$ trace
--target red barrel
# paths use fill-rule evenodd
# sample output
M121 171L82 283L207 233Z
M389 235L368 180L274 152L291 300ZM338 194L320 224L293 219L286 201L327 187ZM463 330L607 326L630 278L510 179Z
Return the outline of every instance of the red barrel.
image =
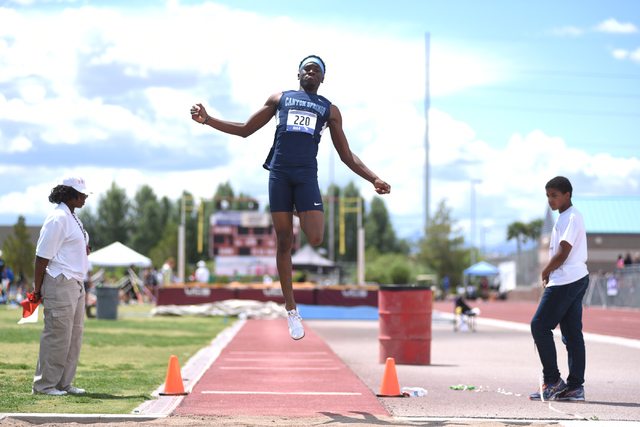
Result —
M430 365L432 306L432 292L429 286L387 285L381 285L378 293L379 321L379 340L380 346L379 363L385 363L388 357L393 358L396 364L422 365Z

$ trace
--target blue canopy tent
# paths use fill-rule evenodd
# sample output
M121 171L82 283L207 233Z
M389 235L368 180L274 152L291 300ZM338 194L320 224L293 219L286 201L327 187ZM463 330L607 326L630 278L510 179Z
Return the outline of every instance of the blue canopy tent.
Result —
M489 276L499 274L500 270L496 267L484 261L482 261L468 268L463 271L463 275L468 276Z
M501 272L498 268L484 261L482 261L466 269L463 272L465 287L469 284L468 276L492 276L497 275Z

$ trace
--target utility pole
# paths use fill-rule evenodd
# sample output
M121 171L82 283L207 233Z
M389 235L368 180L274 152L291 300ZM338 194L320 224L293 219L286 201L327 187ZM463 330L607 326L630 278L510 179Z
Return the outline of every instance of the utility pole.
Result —
M475 228L476 214L475 209L476 211L475 202L475 184L479 184L483 182L478 179L472 179L471 182L471 228L470 232L471 236L471 266L475 265L475 239L476 235Z
M335 235L334 202L334 191L333 187L334 173L334 151L333 146L330 150L329 171L329 192L328 197L329 207L328 211L329 211L329 256L330 261L335 262Z
M426 76L425 85L425 222L424 226L425 232L430 223L430 173L429 150L429 121L430 99L430 80L429 76L430 60L430 33L427 32L425 36L425 54L426 58L425 69Z
M183 195L182 199L181 212L181 222L179 226L178 239L178 275L179 283L185 283L185 242L185 238L186 220L185 215L186 207L185 198Z

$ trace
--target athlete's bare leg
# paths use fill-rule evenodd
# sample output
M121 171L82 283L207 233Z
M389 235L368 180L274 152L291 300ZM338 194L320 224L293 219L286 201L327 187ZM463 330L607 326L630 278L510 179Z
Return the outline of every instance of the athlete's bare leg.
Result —
M308 242L313 246L317 246L322 243L324 235L324 214L322 211L310 210L309 211L299 212L300 224L303 232L304 232Z
M285 308L287 312L297 308L294 298L292 283L292 272L291 251L294 237L293 232L293 212L271 212L272 220L277 240L277 249L276 258L277 266L281 287L285 301Z
M293 212L272 212L272 220L277 239L277 246L276 261L281 287L285 301L285 310L290 311L297 307L293 296L291 252L294 238L293 231ZM322 243L324 234L324 215L322 211L310 210L312 211L299 212L301 227L311 245L316 246Z

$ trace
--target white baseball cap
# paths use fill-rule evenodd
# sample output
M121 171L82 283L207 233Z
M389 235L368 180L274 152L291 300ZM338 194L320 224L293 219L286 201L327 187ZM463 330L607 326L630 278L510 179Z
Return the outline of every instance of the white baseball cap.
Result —
M206 263L205 262L201 260L201 262L200 260L197 264L198 267L205 267L206 265Z
M86 194L93 194L86 189L86 184L83 178L76 174L71 173L67 173L57 180L56 185L61 185L71 187L77 191Z

